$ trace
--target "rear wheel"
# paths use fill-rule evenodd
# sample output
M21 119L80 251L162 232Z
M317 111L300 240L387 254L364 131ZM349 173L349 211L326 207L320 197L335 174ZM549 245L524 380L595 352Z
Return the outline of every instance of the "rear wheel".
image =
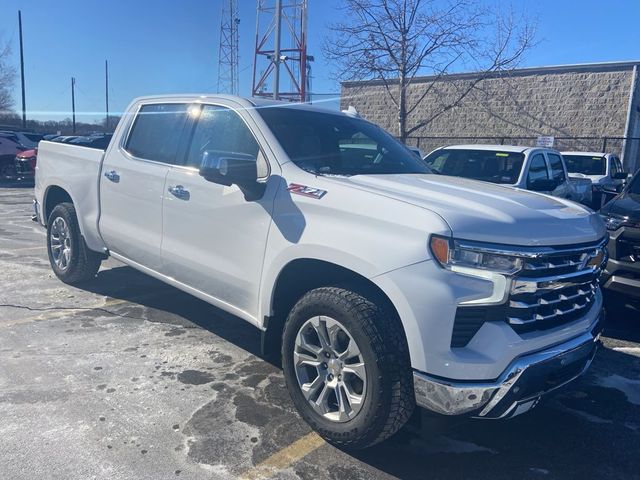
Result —
M102 259L102 255L89 249L86 244L81 234L75 209L72 203L65 202L56 206L50 214L47 224L47 248L50 264L57 277L65 283L74 284L89 280L94 277L99 269Z
M313 289L301 298L291 311L283 333L282 356L285 379L292 399L304 419L326 440L339 446L354 448L364 448L386 439L402 427L410 417L415 405L411 372L404 335L397 319L386 314L380 302L375 302L353 291L335 287Z

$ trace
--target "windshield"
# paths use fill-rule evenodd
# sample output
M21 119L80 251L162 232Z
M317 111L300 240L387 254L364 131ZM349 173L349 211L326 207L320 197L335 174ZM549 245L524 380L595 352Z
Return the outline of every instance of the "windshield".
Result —
M284 107L268 107L257 109L289 157L298 167L315 174L351 175L368 174L416 174L433 173L417 156L379 127L363 120L342 115Z
M524 160L524 154L515 152L507 152L495 150L449 149L442 149L434 152L425 158L426 163L436 172L444 175L455 176L501 184L513 184L518 181Z
M606 175L606 159L602 156L580 155L563 155L569 173L579 173L587 175Z

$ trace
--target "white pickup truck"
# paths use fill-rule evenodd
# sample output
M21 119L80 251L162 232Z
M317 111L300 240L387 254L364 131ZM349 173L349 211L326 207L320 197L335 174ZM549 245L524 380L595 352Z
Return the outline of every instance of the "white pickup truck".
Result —
M628 172L624 171L621 161L615 154L609 153L569 151L561 153L564 159L571 179L589 179L592 183L592 205L595 210L600 209L607 197L606 191L615 191L620 193L628 176Z
M589 365L595 352L602 318L602 294L597 280L606 257L606 230L600 216L572 202L498 185L433 174L421 160L380 128L362 119L313 107L220 96L145 97L132 102L106 150L41 141L36 174L35 201L36 219L47 228L47 246L52 269L63 282L78 283L95 277L102 259L110 256L231 313L263 330L263 353L280 358L291 398L305 420L327 440L345 447L363 448L389 437L406 422L416 405L443 414L505 419L531 409L544 394L578 377Z
M592 200L591 180L584 178L570 178L564 159L558 151L549 148L499 145L472 145L447 146L435 150L424 158L428 165L438 173L490 182L548 194L591 206Z

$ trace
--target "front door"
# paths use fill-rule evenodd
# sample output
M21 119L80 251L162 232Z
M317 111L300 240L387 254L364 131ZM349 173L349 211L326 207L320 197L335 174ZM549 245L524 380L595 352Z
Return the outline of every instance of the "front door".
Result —
M195 126L191 142L186 152L184 166L171 168L167 176L164 197L164 230L162 246L163 270L165 274L213 298L222 307L248 319L254 319L257 311L259 284L275 192L278 186L277 176L269 176L269 168L254 135L239 113L228 107L204 105ZM236 185L226 186L212 183L199 175L198 170L205 152L249 155L257 159L259 176L264 178L265 188L260 197L249 195Z
M122 144L112 146L105 157L100 178L100 188L101 208L99 224L100 232L109 250L153 270L159 270L161 266L160 250L162 231L162 201L166 177L171 165L175 163L181 138L188 122L187 104L148 104L140 107L129 133Z

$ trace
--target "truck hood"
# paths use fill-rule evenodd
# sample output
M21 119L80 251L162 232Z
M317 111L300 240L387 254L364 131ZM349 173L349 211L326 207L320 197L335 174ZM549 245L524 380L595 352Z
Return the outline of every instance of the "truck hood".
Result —
M338 182L429 210L443 218L451 228L453 236L463 239L514 245L537 246L570 245L600 240L606 233L605 225L596 213L575 203L549 196L501 185L448 176L407 174L403 175L359 175L345 178L333 177Z
M606 175L590 175L579 173L569 173L569 177L572 179L587 179L591 180L593 184L597 184L603 181L607 178Z

